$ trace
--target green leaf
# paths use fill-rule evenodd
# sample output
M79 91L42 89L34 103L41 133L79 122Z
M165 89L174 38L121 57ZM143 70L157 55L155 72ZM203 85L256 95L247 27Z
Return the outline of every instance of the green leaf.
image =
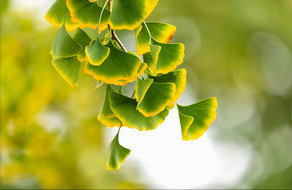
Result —
M64 58L71 57L78 55L82 50L82 46L75 42L67 32L65 28L65 25L63 25L58 32L56 36L52 47L51 52L53 58L57 58L64 57Z
M141 67L145 68L145 67L141 62L139 57L134 54L128 53L116 48L112 43L112 40L110 43L106 45L106 46L110 48L110 53L106 60L100 65L99 66L95 66L89 63L86 63L84 72L88 74L93 76L96 79L108 84L123 85L136 79Z
M119 144L119 130L117 134L113 140L110 145L109 156L108 154L107 165L107 169L112 170L118 170L129 154L130 154L131 150L124 147Z
M60 57L62 58L53 59L52 64L59 74L73 87L77 86L78 77L80 68L80 64L81 65L76 56L74 57L64 58Z
M143 80L137 79L136 86L136 90L137 94L136 99L138 101L137 110L142 113L145 117L149 117L154 116L158 114L162 111L166 109L166 106L170 106L175 102L174 99L176 88L174 83L166 82L168 83L159 83L153 82L153 79L149 79Z
M112 85L107 85L104 102L103 106L98 116L98 120L103 124L108 127L122 126L121 125L121 121L116 117L114 113L110 107L110 105L109 96L110 92L114 92L114 91L111 86Z
M67 0L67 5L70 12L71 18L72 16L72 21L76 22L83 28L89 27L93 29L97 28L99 24L99 20L102 9L102 8L98 6L96 2L91 2L87 0ZM107 28L108 21L110 14L109 10L104 10L103 13L100 25L101 30Z
M129 128L133 128L142 131L152 130L156 128L158 125L162 124L167 115L168 115L169 111L166 109L155 116L150 117L146 117L136 109L137 105L137 104L136 100L117 93L115 92L111 92L110 95L110 103L112 111L113 111L118 118L122 121L123 125Z
M65 22L66 28L69 31L75 30L78 28L78 24L71 21L70 13L66 5L66 0L56 0L53 5L52 5L48 11L45 16L45 19L54 26L58 28L60 28Z
M112 14L111 14L109 22L112 29L123 30L121 29L133 30L139 26L150 14L153 10L157 4L158 0L115 0L113 1L112 10Z
M97 39L94 43L89 46L87 46L85 50L88 60L91 65L98 66L102 64L106 59L109 56L110 52L110 48L106 47L103 45L101 43L99 39Z
M140 104L144 97L147 91L153 82L154 81L150 79L144 80L137 79L135 88L136 94L135 92L135 97L138 102L138 104Z
M173 71L163 75L155 76L149 75L150 78L154 79L154 82L163 83L167 82L171 82L175 84L176 88L176 94L175 92L174 103L180 97L182 93L185 89L186 83L186 77L187 71L184 69L179 69L174 71Z
M90 44L91 40L91 39L82 29L78 28L73 37L73 40L78 43L78 44L82 46L83 49L81 53L78 54L78 60L81 62L87 61L86 60L85 47Z
M161 48L161 50L158 56L157 62L155 63L156 67L155 72L152 74L165 74L174 70L175 70L175 68L183 62L184 54L184 49L185 49L184 45L180 43L172 44L168 44L160 43L155 40L152 38L150 43L151 45L151 52L155 45L156 46L160 46ZM154 61L156 60L154 59L153 59Z
M216 118L216 109L218 106L217 100L214 96L213 98L206 99L191 105L187 106L182 106L177 104L180 119L182 134L182 139L187 141L188 140L193 140L197 139L205 133L209 126Z
M168 43L172 38L173 37L176 30L176 27L172 25L164 23L154 22L147 22L146 24L152 37L157 41L161 43ZM150 36L145 25L145 23L142 23L135 31L136 39L137 53L140 55L150 52Z
M156 66L160 52L161 52L161 46L157 46L153 45L151 47L151 53L147 53L143 55L144 62L146 62L149 70L151 73L155 73L156 69Z

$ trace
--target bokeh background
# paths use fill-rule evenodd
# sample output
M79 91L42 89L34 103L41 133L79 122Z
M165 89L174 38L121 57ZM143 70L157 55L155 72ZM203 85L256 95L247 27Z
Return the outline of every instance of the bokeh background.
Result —
M292 188L292 0L160 0L158 6L147 20L166 22L177 26L177 33L171 42L183 42L187 48L184 64L180 66L188 70L187 86L186 90L178 102L184 105L210 97L217 96L219 102L218 115L216 120L199 140L190 142L182 142L176 108L173 109L163 125L151 132L123 129L120 135L122 145L133 150L119 171L109 171L105 169L108 146L117 129L105 128L97 121L96 117L103 102L105 87L93 91L96 81L81 72L78 88L72 88L59 76L50 63L51 59L49 52L57 30L45 21L44 15L54 0L1 0L1 139L0 188L42 188L46 189L75 188L89 189L108 188ZM133 32L122 31L118 33L128 49L134 49Z

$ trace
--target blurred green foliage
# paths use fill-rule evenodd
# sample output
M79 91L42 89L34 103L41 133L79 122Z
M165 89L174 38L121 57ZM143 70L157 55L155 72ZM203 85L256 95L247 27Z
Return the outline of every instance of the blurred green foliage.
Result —
M219 104L218 117L214 126L208 132L217 143L236 144L249 147L251 154L250 162L245 174L233 187L264 188L292 188L292 162L292 74L292 0L160 0L159 4L148 20L160 20L175 25L178 30L172 42L183 42L186 47L186 56L184 65L188 71L188 84L186 90L191 97L198 100L213 96L217 96ZM79 188L141 188L145 187L136 181L138 170L129 168L114 172L106 171L104 166L107 148L103 143L103 131L96 119L103 97L104 87L93 94L94 80L82 74L78 89L69 87L52 67L49 52L56 29L43 29L31 18L24 17L25 12L8 12L2 15L1 26L1 182L2 187ZM184 101L180 98L179 103Z
M188 71L189 93L198 100L211 96L218 96L219 112L216 123L211 129L214 138L218 143L237 144L250 147L251 151L251 161L245 176L235 187L244 187L267 188L291 188L292 162L291 146L292 142L292 38L292 1L283 0L199 0L194 1L182 0L178 1L161 1L158 7L151 16L156 19L161 19L178 27L177 37L173 40L183 42L186 46L186 59L184 65Z
M95 85L94 79L82 74L79 88L71 88L57 73L51 65L50 48L57 29L41 29L30 13L25 16L21 13L8 11L2 18L1 29L1 170L0 174L1 181L0 188L50 188L54 189L61 188L135 188L139 182L135 182L129 178L129 174L133 175L136 171L124 173L123 169L120 173L107 171L105 166L107 151L107 146L103 144L102 127L97 121L96 116L103 101L103 89L92 92ZM132 171L130 167L126 170ZM144 187L140 183L139 187Z

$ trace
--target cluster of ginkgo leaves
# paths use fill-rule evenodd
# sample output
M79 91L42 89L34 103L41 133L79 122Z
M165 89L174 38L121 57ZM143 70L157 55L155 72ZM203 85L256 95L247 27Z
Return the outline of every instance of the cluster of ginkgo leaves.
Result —
M210 98L188 106L177 105L176 102L186 87L186 69L176 69L178 65L182 64L184 56L184 45L180 43L169 43L177 28L169 24L154 22L144 22L160 0L56 0L47 13L45 18L56 27L60 28L55 38L51 51L53 60L52 64L61 76L72 86L77 86L78 77L81 63L85 61L84 72L97 80L97 86L107 84L104 104L98 116L98 120L107 127L120 127L118 133L111 143L107 163L107 169L118 169L131 151L119 144L119 132L122 126L142 131L153 130L164 121L170 111L176 104L179 112L183 140L193 140L199 138L216 118L217 98ZM114 30L135 30L136 45L137 49L134 53L126 50ZM135 89L131 98L124 95L121 87L135 81ZM97 39L91 39L83 29L88 27L97 29ZM113 85L120 86L119 90L114 90ZM75 31L73 37L67 32Z

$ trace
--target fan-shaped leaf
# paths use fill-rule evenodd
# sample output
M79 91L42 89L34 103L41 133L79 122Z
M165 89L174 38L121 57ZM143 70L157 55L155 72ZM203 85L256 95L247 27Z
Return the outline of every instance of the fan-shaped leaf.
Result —
M53 59L52 64L57 71L72 87L77 86L78 77L80 68L80 63L75 55L74 57L64 58L60 57L62 58Z
M168 43L172 38L173 37L176 30L176 27L172 25L164 23L154 22L147 22L146 24L152 37L157 41L161 43ZM145 23L142 23L135 31L136 38L137 52L140 55L150 52L150 36L145 25Z
M162 111L166 109L166 106L170 106L174 103L174 99L176 90L175 84L170 82L164 83L159 83L153 82L153 79L149 79L143 80L137 79L136 86L136 100L138 101L137 110L142 113L145 117L149 117L154 116L158 114Z
M136 72L138 73L131 78L126 80L120 80L116 82L116 85L124 86L131 82L135 81L135 79L136 81L138 77L142 75L147 68L147 64L143 63L142 63L138 71Z
M89 46L87 46L85 50L88 60L91 65L98 66L102 64L109 55L110 51L110 48L106 47L103 45L101 43L99 39L97 39L94 43Z
M150 14L153 10L157 4L158 0L114 0L113 2L112 9L112 13L110 17L109 23L113 29L122 30L122 29L133 30L139 26Z
M72 57L78 55L82 50L82 46L75 42L67 32L65 28L65 25L63 25L58 32L55 38L51 51L52 57L55 58L64 57L64 58L68 57Z
M154 73L152 74L165 74L171 71L172 71L179 65L183 62L184 54L184 49L185 49L184 45L180 43L174 44L168 44L160 43L155 40L152 38L150 44L151 42L151 46L150 47L152 52L153 46L160 46L161 48L161 50L158 56L158 58L156 64L156 69ZM155 58L154 60L152 56L153 61L155 61ZM154 55L156 55L155 52ZM155 50L156 51L157 47Z
M134 128L139 130L142 131L152 130L162 123L168 114L168 110L165 110L161 112L155 116L150 117L146 117L141 113L137 110L136 111L137 104L136 100L117 93L115 92L111 92L110 94L110 98L111 108L112 110L118 118L122 121L123 125L130 128Z
M86 60L85 47L90 44L91 40L91 39L82 29L78 28L73 37L73 40L78 43L78 44L82 46L83 49L81 53L79 53L77 57L80 62L84 62Z
M87 63L85 67L85 73L92 75L94 78L108 84L112 84L121 85L119 81L126 81L130 82L133 78L138 77L137 74L140 70L141 64L140 58L137 56L133 54L124 52L124 51L117 49L111 42L106 46L110 48L110 53L106 60L100 65L98 66L91 65L90 63Z
M101 15L102 8L98 6L96 2L92 2L87 0L67 0L67 5L71 15L72 21L76 22L83 28L89 27L93 29L97 28L99 23L100 13ZM110 14L109 10L104 10L103 13L101 21L101 27L100 25L101 30L107 28L108 21Z
M149 53L144 54L143 57L145 63L147 63L149 71L152 73L155 73L156 69L156 64L158 60L159 55L161 50L161 46L151 45L151 52Z
M76 30L78 26L78 24L71 21L70 13L66 5L66 0L56 0L54 4L52 5L48 11L45 16L45 19L54 26L58 28L60 28L65 22L66 28L69 31Z
M182 139L185 140L194 140L199 138L207 130L209 126L216 118L216 109L218 106L217 100L214 96L214 98L209 98L188 106L182 106L177 104L180 120L182 132Z
M110 107L110 105L109 96L110 92L114 92L110 85L107 85L104 102L103 106L98 116L98 120L103 124L108 127L110 127L121 126L121 122L115 115Z
M171 82L175 84L176 88L176 94L175 92L174 102L180 97L182 93L185 89L186 83L186 77L187 71L184 69L180 69L173 71L163 75L157 76L153 76L149 75L150 78L154 79L154 82L163 83L167 82Z
M125 160L129 154L130 154L131 150L124 147L119 144L119 131L113 140L110 145L109 156L108 154L107 165L107 169L111 169L118 170L121 166L121 165Z

